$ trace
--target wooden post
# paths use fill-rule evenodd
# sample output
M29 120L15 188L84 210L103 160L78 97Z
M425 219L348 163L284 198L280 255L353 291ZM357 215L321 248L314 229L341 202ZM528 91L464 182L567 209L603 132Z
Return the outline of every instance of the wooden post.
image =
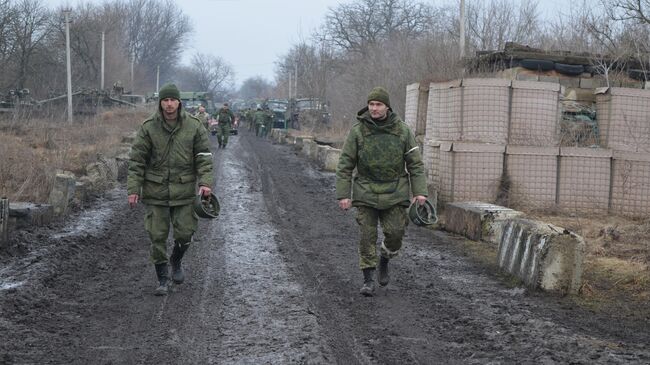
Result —
M0 246L5 246L8 242L8 232L9 210L9 199L2 197L4 198L0 198Z

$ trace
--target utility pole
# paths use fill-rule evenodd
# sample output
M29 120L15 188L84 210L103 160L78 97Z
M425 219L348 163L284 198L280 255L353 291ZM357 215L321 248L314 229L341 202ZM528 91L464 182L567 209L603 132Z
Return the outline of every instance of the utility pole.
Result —
M463 58L464 60L465 54L465 0L460 0L460 20L459 18L460 26L460 38L459 42L460 48L460 54L461 62Z
M72 98L71 73L70 41L69 26L70 22L69 18L71 11L70 7L63 10L65 17L66 44L66 52L67 74L67 95L68 123L73 124Z
M104 80L105 66L105 33L106 32L102 31L101 36L101 73L100 90L104 90L105 82L104 84L105 78Z
M133 94L134 92L134 60L135 56L134 51L131 55L130 75L130 85L131 91L130 89L130 94Z
M290 71L288 74L288 99L291 99L292 97L292 76Z
M158 92L159 88L159 77L160 71L160 67L158 64L157 68L156 79L156 90L154 91Z
M298 94L298 61L297 59L294 65L295 76L294 79L295 84L294 91L295 97L297 100Z

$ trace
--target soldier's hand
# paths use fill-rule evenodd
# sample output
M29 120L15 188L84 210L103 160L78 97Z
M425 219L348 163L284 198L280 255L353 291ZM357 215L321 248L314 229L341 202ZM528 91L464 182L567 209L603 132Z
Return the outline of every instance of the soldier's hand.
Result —
M204 186L200 186L199 189L199 194L203 196L209 196L211 193L212 192L210 187Z
M130 207L133 208L136 206L139 200L139 195L137 194L130 194L132 195L128 195L128 202Z
M338 201L339 207L343 210L348 210L351 208L352 204L352 203L351 199L341 199Z
M416 201L417 201L420 206L424 205L426 201L426 196L421 195L417 195L412 198L412 203Z

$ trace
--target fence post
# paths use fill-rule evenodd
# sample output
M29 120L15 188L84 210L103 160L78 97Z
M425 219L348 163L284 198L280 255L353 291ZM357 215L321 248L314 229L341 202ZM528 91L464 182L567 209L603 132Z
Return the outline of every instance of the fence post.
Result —
M0 199L0 246L5 246L8 242L8 232L9 210L9 200L4 197Z

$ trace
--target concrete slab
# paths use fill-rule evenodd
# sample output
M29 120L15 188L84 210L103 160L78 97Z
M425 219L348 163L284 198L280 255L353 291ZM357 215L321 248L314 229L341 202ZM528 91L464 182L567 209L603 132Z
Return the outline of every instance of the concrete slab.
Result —
M324 162L324 170L328 171L335 172L337 167L341 151L340 149L330 148L330 149L326 151L326 154Z
M516 218L508 221L504 228L498 251L498 264L504 270L518 277L530 288L556 292L563 294L576 294L582 285L582 277L585 252L585 243L582 237L562 228L545 223L520 218Z
M470 239L478 241L481 240L494 243L498 243L503 227L508 219L523 216L523 212L500 206L488 203L478 202L456 202L446 204L445 209L446 224L446 229L451 232L462 235Z
M38 204L27 202L15 202L13 203L9 203L9 218L8 225L10 230L26 228L32 226L42 226L51 223L54 217L54 209L52 205L48 204Z
M53 188L48 199L48 203L52 205L54 214L58 216L63 215L67 212L69 203L74 198L74 194L76 181L74 174L70 172L56 173Z

